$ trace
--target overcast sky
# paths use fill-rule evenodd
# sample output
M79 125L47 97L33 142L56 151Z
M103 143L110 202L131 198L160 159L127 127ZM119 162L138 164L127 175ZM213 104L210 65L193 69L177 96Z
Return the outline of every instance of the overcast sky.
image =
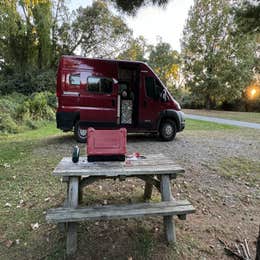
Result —
M173 49L180 51L180 40L182 36L183 27L187 18L189 9L193 3L193 0L170 0L168 5L164 8L160 8L152 6L144 7L137 12L136 16L132 17L125 16L125 19L128 25L133 31L135 37L141 35L145 37L150 44L154 44L158 41L158 37L161 37L163 41L170 43ZM71 9L77 9L80 5L84 7L92 3L92 0L72 0L68 1Z

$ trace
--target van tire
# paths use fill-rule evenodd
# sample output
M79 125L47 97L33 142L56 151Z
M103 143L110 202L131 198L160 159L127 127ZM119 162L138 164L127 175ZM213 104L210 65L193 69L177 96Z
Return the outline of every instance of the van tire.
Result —
M164 141L171 141L175 138L177 130L176 124L173 120L167 119L163 121L162 121L160 125L159 132L160 138Z
M87 129L81 129L79 125L79 121L77 121L74 126L74 136L77 142L82 143L86 143L87 137Z

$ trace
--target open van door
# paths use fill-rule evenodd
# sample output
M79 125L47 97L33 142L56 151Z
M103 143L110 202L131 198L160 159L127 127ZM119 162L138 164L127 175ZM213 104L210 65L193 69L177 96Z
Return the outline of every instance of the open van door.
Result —
M160 95L163 89L163 85L162 87L161 84L154 76L150 71L141 71L141 81L139 105L139 125L146 129L152 130L156 130L157 125L156 127L157 120L161 110L163 109L164 105L160 99Z

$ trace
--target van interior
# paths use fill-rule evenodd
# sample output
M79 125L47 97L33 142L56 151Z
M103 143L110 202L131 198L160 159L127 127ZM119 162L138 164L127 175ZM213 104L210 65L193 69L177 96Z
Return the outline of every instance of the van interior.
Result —
M140 70L139 65L126 63L119 63L118 70L118 78L120 101L121 99L120 106L120 122L121 124L135 127L138 123L138 109L140 85Z

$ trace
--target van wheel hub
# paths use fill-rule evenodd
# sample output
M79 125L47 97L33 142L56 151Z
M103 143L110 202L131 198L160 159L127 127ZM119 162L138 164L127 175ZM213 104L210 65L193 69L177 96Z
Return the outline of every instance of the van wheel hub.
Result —
M74 135L76 140L81 143L86 143L87 135L87 129L81 128L80 127L79 122L78 120L75 124L74 129Z
M173 129L171 125L167 125L165 128L165 133L167 136L171 136L173 132Z
M162 122L160 126L159 131L160 136L163 141L170 141L174 139L177 131L176 124L173 120L167 119L166 120Z
M88 130L79 128L79 135L83 137L85 137L87 133L87 131Z

